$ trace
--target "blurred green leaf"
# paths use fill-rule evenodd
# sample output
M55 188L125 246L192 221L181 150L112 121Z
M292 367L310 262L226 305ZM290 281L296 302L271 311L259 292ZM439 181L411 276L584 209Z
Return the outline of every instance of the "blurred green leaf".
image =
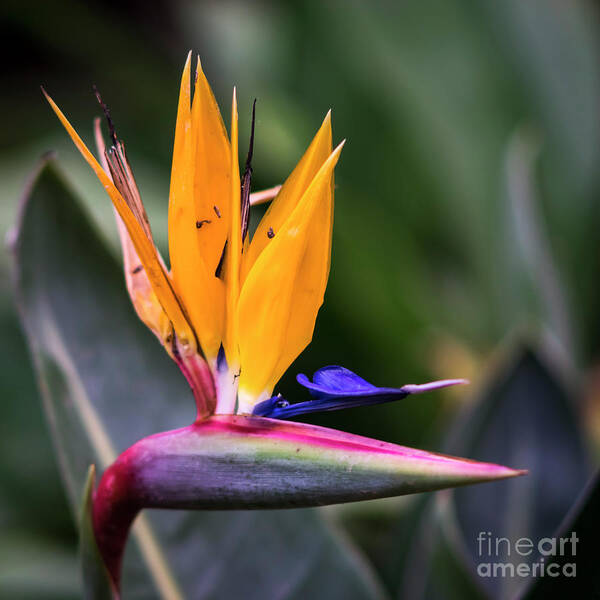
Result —
M388 510L376 510L376 503L363 503L372 506L372 511L353 511L348 516L340 506L338 517L349 530L352 536L374 562L385 585L392 597L401 599L408 598L416 600L482 600L488 597L473 572L458 529L451 496L445 492L410 497L410 501L396 506L395 520ZM375 532L366 530L370 525L376 527ZM385 529L381 524L385 519Z
M147 330L138 321L129 302L117 261L109 254L81 208L52 165L46 162L33 180L23 203L15 249L18 303L32 352L45 407L71 505L76 509L90 463L106 467L115 455L145 435L186 424L194 418L194 404L184 379ZM124 569L124 598L157 598L157 583L192 598L259 597L303 598L317 594L332 598L370 598L380 596L379 587L364 560L319 517L318 511L296 510L275 512L242 512L190 513L174 511L155 511L141 518L133 532L138 548L128 548Z
M473 566L483 562L533 562L537 557L534 552L528 557L508 555L505 544L500 546L501 552L491 557L480 554L477 537L480 532L491 532L492 538L505 537L513 542L522 537L538 540L553 533L564 518L585 484L589 473L588 460L583 444L581 427L575 412L573 395L560 378L562 370L559 364L527 344L518 344L512 350L472 408L468 409L454 430L446 448L451 452L465 452L467 456L508 464L515 463L529 470L529 475L518 482L494 483L480 490L458 490L454 496L458 527ZM526 582L525 578L491 577L480 580L496 598L511 598Z
M426 598L432 600L448 598L447 590L455 590L455 597L461 598L463 584L472 589L466 597L475 597L512 598L529 580L521 577L478 577L476 567L483 563L531 563L540 557L535 553L525 557L507 551L506 544L501 544L496 554L495 539L506 537L514 544L520 538L529 538L536 544L541 538L553 535L582 489L588 476L587 458L582 442L582 435L571 398L559 376L561 368L527 344L518 344L505 353L504 361L494 372L489 383L472 406L467 406L449 437L445 450L450 453L529 469L529 474L518 481L495 482L485 486L458 489L450 494L438 495L425 512L411 542L411 559L400 565L403 570L400 597ZM493 555L488 554L485 543L480 549L478 537L481 531L491 540ZM414 576L424 572L430 573L429 577Z
M511 137L507 147L505 159L505 175L506 197L504 223L506 235L502 240L504 247L500 253L499 264L504 268L497 273L500 280L512 282L504 291L504 303L507 323L516 315L520 315L520 323L543 324L559 342L565 359L572 369L576 361L576 348L573 325L562 279L555 262L550 241L547 234L547 224L542 216L536 168L539 157L541 141L533 128L521 127Z
M82 578L83 582L83 595L86 600L114 600L114 594L109 574L105 566L96 542L93 526L93 494L95 486L95 467L91 465L88 471L88 477L83 491L79 519L79 552Z
M510 465L514 463L529 470L529 475L516 482L493 483L480 489L459 489L454 496L459 527L474 563L485 561L478 553L477 534L482 531L491 531L493 536L502 536L514 540L525 537L537 540L554 532L580 493L589 475L588 457L583 446L583 435L574 407L572 394L560 379L561 369L558 364L525 343L517 346L476 403L457 426L446 448L453 453L460 452L479 460L491 460ZM514 591L515 582L507 578L484 580L494 590L497 597L509 597ZM515 556L508 556L505 561L515 560ZM532 554L529 558L532 562L536 557Z
M343 505L329 509L344 527L355 542L371 560L391 596L395 597L409 573L407 566L414 558L417 537L421 532L424 524L431 516L431 502L434 495L420 494L408 497L366 502L355 505Z
M70 520L49 437L40 409L39 399L24 337L20 329L14 309L6 307L0 303L0 337L2 341L0 348L0 396L4 399L1 406L0 431L0 528L7 536L10 530L20 530L22 534L29 536L39 536L41 545L47 544L51 536L57 544L72 543L75 538L72 521Z
M458 529L450 495L445 493L438 493L425 502L403 568L402 577L397 598L409 598L417 600L484 600L488 597L471 569Z
M0 598L24 600L75 600L81 597L75 556L70 547L25 534L21 531L14 533L3 527L0 539Z
M600 531L600 474L597 474L590 482L573 508L555 535L559 537L571 537L572 532L576 533L578 540L575 547L576 553L572 554L572 547L570 543L565 545L565 554L553 558L547 557L546 569L553 561L558 564L562 576L538 578L521 597L527 600L535 600L553 597L595 598L600 597L600 577L598 571L597 550L597 542ZM563 568L568 563L575 563L575 570L568 569L568 573L574 576L564 576Z

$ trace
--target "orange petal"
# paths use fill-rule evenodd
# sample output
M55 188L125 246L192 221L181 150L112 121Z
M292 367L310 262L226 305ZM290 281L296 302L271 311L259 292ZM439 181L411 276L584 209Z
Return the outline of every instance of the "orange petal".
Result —
M201 68L200 60L198 59L196 75L196 81L192 109L192 125L195 133L196 145L194 188L194 199L197 217L203 224L197 233L202 255L210 272L214 273L219 263L228 232L230 209L227 199L230 187L230 145L220 112L209 84Z
M205 234L215 223L219 230L224 230L222 225L216 223L217 218L211 206L212 215L206 214L207 197L203 204L196 201L198 195L206 190L200 187L200 175L208 169L197 165L206 163L200 154L204 154L204 146L197 152L197 134L204 128L201 97L196 92L193 115L190 105L191 99L190 76L190 57L189 55L182 74L174 146L169 207L169 249L173 281L178 292L184 299L186 308L205 354L211 360L216 358L222 339L224 283L215 276L215 270L218 263L217 250L207 254L207 247L217 245L217 237ZM226 237L221 234L221 251ZM211 186L206 193L215 193ZM227 154L226 163L228 169L229 160ZM214 179L220 182L222 176Z
M241 374L239 380L239 412L250 412L254 403L270 393L276 382L291 363L311 340L317 313L323 301L329 265L331 242L332 177L343 143L338 146L321 167L297 205L257 258L242 287L238 309Z
M75 131L63 113L49 96L42 90L48 102L63 125L77 148L96 174L112 201L128 232L158 300L171 321L180 340L187 351L193 352L197 346L194 332L187 319L183 309L172 287L171 282L159 259L154 245L109 177Z
M316 174L332 151L331 112L329 110L320 128L302 158L284 184L258 226L247 253L243 259L241 280L244 280L257 258L269 242L269 232L276 233L284 222L294 209Z

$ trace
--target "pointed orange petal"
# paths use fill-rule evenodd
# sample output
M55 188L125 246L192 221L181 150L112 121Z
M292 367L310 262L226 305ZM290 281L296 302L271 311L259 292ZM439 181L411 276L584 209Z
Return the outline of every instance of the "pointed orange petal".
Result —
M300 161L283 185L277 196L262 219L254 235L248 251L243 260L241 281L244 280L257 258L269 242L268 231L277 232L294 209L316 174L332 151L331 112L329 110L320 128Z
M214 273L219 263L228 232L230 208L227 202L230 186L230 145L218 106L198 59L192 111L192 125L195 133L196 147L194 186L194 199L198 221L204 223L197 233L202 255L210 272Z
M312 337L316 315L323 301L329 263L331 236L332 176L342 148L342 142L325 162L288 218L269 241L249 272L241 291L238 309L241 374L239 380L239 412L251 412L253 404L272 391L273 386L290 364L309 342Z
M230 182L229 199L230 223L224 264L226 288L226 324L224 342L226 357L230 367L235 369L239 363L237 333L237 304L239 296L240 276L240 264L242 244L241 235L241 195L238 156L238 116L236 90L234 87L232 102L230 163L231 178Z
M213 265L206 261L205 246L201 238L204 229L210 226L206 221L205 215L198 212L195 197L198 191L195 185L195 175L197 168L196 137L194 119L190 105L191 98L190 77L190 54L182 75L175 135L169 206L169 249L173 279L176 290L184 299L185 305L206 357L211 360L216 358L221 343L223 322L223 282L216 277L214 273L218 261Z
M80 138L62 112L46 92L42 90L48 102L63 125L77 148L96 174L111 199L129 234L158 299L164 310L173 324L176 333L186 349L194 352L196 345L195 335L174 292L169 279L157 255L155 247L110 178Z

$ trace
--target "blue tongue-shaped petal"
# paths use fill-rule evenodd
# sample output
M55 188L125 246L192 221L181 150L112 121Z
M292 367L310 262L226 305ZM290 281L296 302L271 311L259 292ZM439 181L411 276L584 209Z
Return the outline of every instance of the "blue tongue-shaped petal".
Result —
M415 384L410 384L397 388L376 387L351 371L341 366L328 366L321 369L314 374L312 383L304 373L297 376L297 381L309 390L314 399L308 401L291 404L280 396L275 396L256 405L253 412L254 415L281 419L287 419L297 415L315 412L337 410L359 406L371 405L393 401L403 398L410 394L416 394L454 385L469 383L463 379L441 380L419 385Z
M312 396L317 397L335 397L365 393L371 393L379 389L350 370L340 366L326 366L317 371L313 376L313 383L305 374L299 374L296 379L301 385L309 389Z

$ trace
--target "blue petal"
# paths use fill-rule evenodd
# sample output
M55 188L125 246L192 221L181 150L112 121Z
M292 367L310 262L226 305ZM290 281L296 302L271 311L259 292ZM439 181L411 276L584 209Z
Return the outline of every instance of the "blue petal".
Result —
M254 409L253 415L282 419L286 419L297 415L315 412L338 410L346 408L384 403L403 398L410 394L415 394L467 382L462 379L437 381L419 385L408 384L400 388L388 388L374 386L351 371L339 366L328 366L321 369L314 374L312 383L304 373L297 376L297 381L309 390L314 399L308 401L291 404L279 395L259 403Z
M393 394L405 391L401 388L379 388L370 383L351 371L343 367L333 365L324 367L317 371L313 376L313 382L311 382L305 374L299 374L296 379L299 383L310 390L311 395L317 398L332 397L360 396L387 393Z

